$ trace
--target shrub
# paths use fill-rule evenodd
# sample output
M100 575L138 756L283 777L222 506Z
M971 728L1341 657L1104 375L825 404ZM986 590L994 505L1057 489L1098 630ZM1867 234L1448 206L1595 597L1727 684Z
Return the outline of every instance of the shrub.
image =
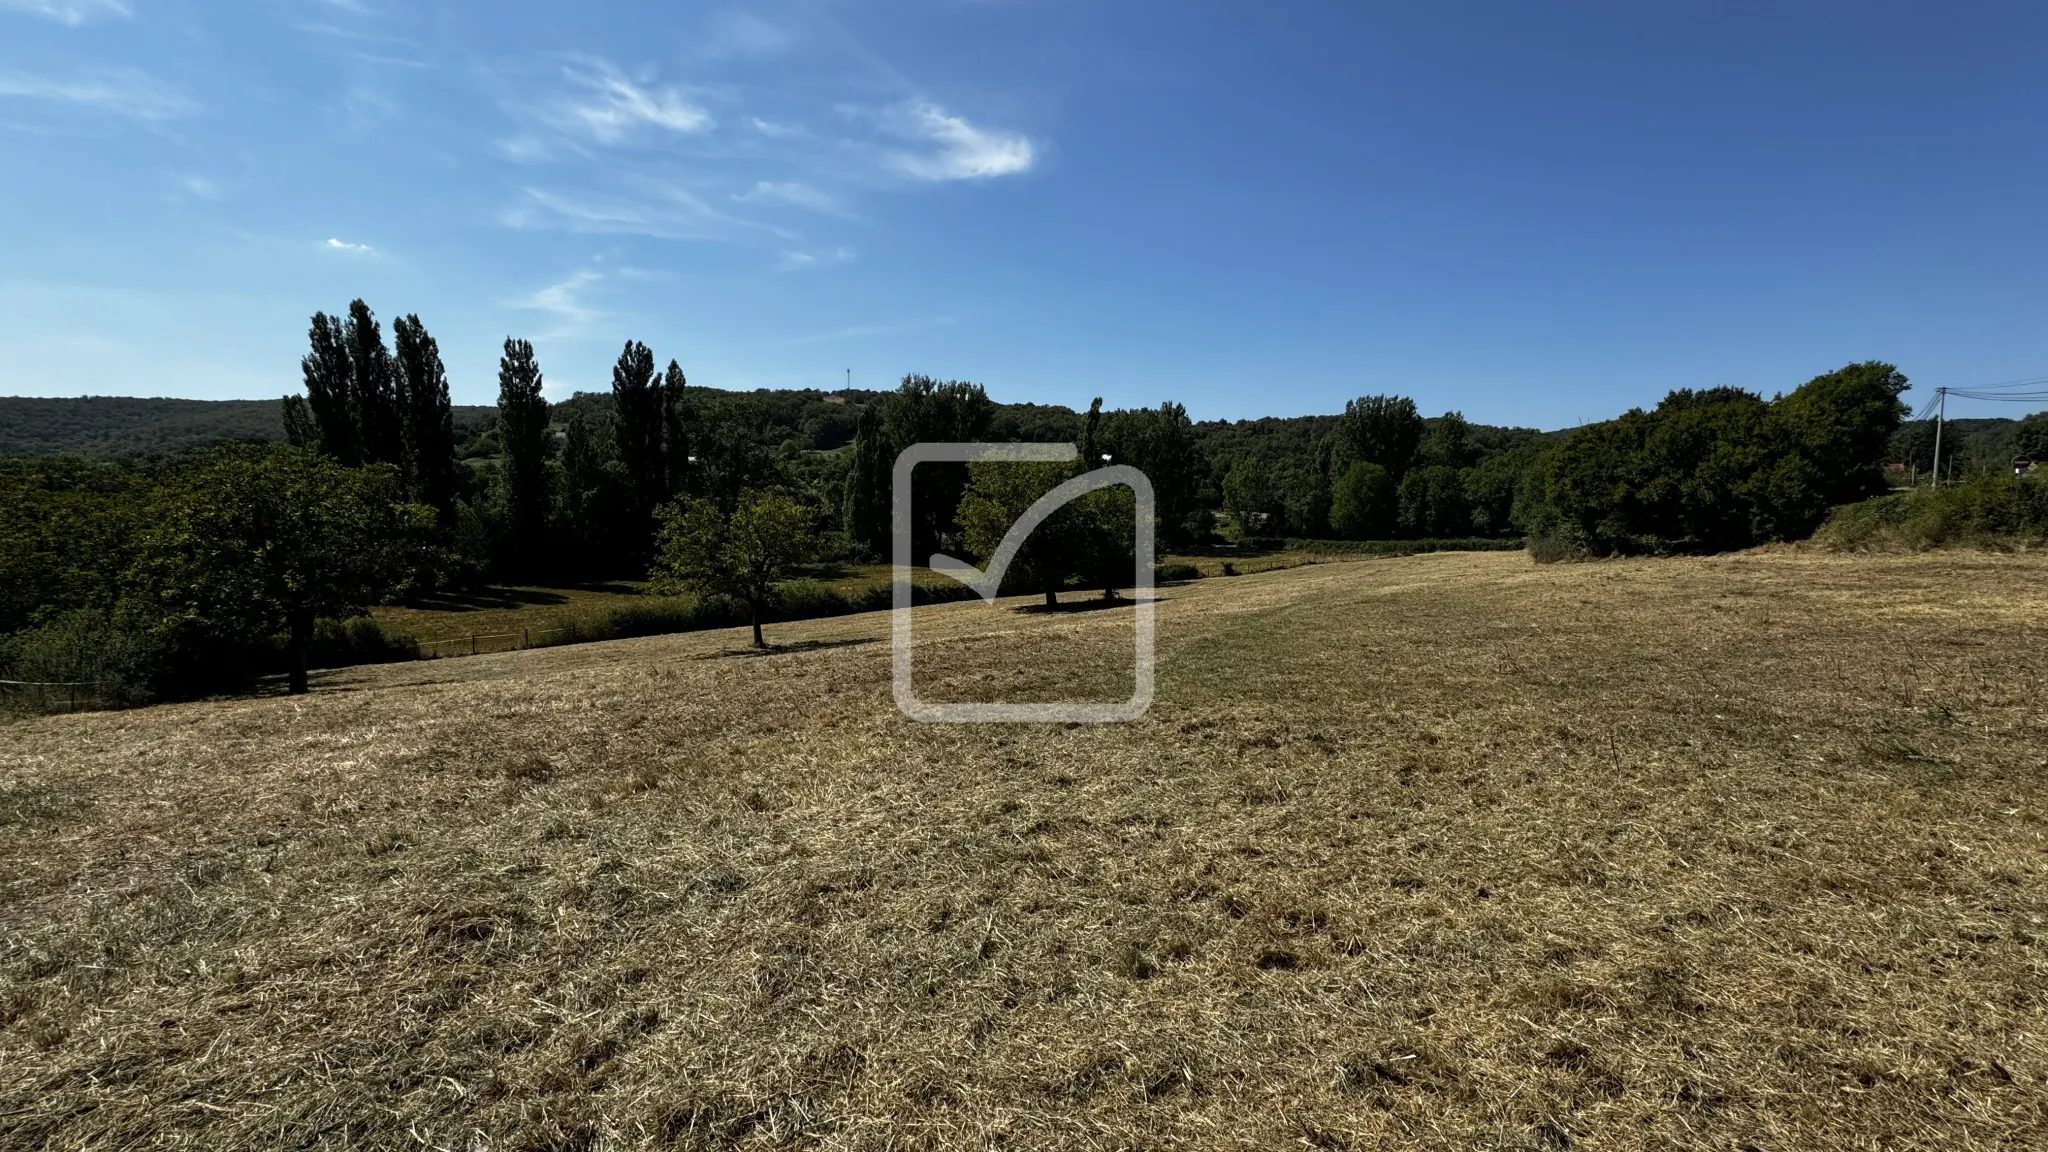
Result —
M308 657L309 667L330 668L364 664L397 662L418 659L420 650L417 639L409 634L387 631L373 618L362 616L344 620L322 619L316 622ZM284 671L288 655L280 646L277 652L277 668Z
M1591 555L1583 548L1567 542L1553 532L1530 537L1527 544L1527 550L1534 563L1544 564L1586 559Z
M81 684L89 686L91 694L105 704L120 706L146 703L161 696L165 678L166 651L162 639L145 629L95 609L79 609L62 615L42 625L5 637L0 649L0 678L41 683Z
M2048 481L2034 477L1982 476L1951 487L1915 489L1836 508L1814 538L1824 546L1838 550L1916 550L1944 547L2023 548L2048 545Z
M1398 556L1445 551L1515 551L1524 547L1521 539L1486 537L1457 537L1401 540L1329 540L1291 539L1286 542L1287 551L1349 555Z
M1195 565L1184 563L1166 563L1155 566L1154 575L1155 583L1166 583L1199 579L1201 575L1199 570Z

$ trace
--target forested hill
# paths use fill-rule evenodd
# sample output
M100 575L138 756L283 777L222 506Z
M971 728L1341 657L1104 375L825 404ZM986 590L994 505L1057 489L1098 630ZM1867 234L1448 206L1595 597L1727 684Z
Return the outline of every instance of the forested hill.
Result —
M0 455L75 455L101 457L164 455L225 442L242 441L280 442L284 439L280 400L205 400L97 396L69 398L0 397ZM482 430L498 417L495 406L459 406L453 409L459 435Z

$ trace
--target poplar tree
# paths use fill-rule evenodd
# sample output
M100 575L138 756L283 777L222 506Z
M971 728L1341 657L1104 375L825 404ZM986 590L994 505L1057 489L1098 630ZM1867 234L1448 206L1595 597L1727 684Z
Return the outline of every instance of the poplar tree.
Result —
M320 451L345 466L357 466L361 460L353 398L352 371L341 318L328 314L314 313L309 333L311 350L301 361L307 404L318 432Z
M875 556L888 556L891 521L890 493L892 460L884 437L883 420L876 404L869 404L862 409L857 421L843 511L843 522L850 541L859 548Z
M684 394L687 384L685 376L678 363L673 358L667 368L661 387L663 453L666 467L664 498L676 498L684 495L690 486L689 471L690 443L685 419Z
M382 339L381 328L365 301L358 299L351 302L344 335L351 373L351 393L361 458L363 463L385 463L404 468L404 421L399 405L391 356Z
M614 430L620 463L625 471L630 501L629 534L625 549L635 560L645 560L651 551L653 539L653 509L662 502L667 468L662 454L663 398L651 350L643 342L627 341L613 369Z
M446 373L437 344L416 315L410 314L393 321L397 391L404 417L404 442L408 481L417 500L435 510L439 527L446 533L454 525L457 475L455 430Z
M505 342L499 370L500 435L505 456L505 474L511 532L512 567L523 575L537 571L545 542L549 491L547 470L549 405L542 395L543 379L531 343L509 337Z

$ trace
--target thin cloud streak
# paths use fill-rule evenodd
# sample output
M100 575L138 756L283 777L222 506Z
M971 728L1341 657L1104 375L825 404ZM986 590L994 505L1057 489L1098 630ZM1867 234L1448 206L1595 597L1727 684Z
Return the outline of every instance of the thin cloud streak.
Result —
M522 190L530 203L508 210L500 219L511 227L528 228L558 226L576 232L637 234L666 239L732 241L763 233L785 240L795 239L794 233L716 211L688 192L670 186L656 185L637 198L614 197L584 198L532 187Z
M545 286L526 295L504 302L504 306L518 310L541 312L555 317L559 323L553 328L538 335L542 339L566 339L580 336L605 316L603 312L585 302L582 296L585 290L604 279L603 273L586 269L574 273L564 280Z
M746 192L734 194L733 199L742 202L771 202L784 204L828 215L843 216L849 215L835 197L814 187L795 181L758 181Z
M563 100L549 116L558 129L586 134L605 145L622 143L639 129L651 127L682 134L704 133L714 128L714 121L705 109L686 100L676 88L643 86L608 62L594 59L581 67L568 70L569 79L588 93L586 97Z
M848 263L855 259L855 253L843 246L821 253L790 250L782 253L779 267L787 271L805 270Z
M1035 150L1029 138L1014 132L982 128L927 101L917 101L891 112L884 122L903 135L921 138L939 146L936 151L924 153L895 152L892 165L906 175L930 181L982 180L1029 171L1035 162Z
M132 69L120 69L72 80L59 80L10 72L0 73L0 95L65 103L101 110L146 121L159 121L191 115L199 109L193 101L153 78Z
M0 9L24 12L50 19L69 26L77 26L98 15L111 15L132 18L133 12L123 0L0 0Z

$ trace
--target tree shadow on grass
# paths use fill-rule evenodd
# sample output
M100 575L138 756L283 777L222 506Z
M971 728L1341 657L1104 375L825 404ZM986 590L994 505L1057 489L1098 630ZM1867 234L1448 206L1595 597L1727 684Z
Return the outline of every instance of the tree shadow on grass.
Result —
M1053 605L1037 602L1018 606L1014 611L1025 614L1056 614L1079 613L1132 608L1140 601L1127 595L1119 595L1115 600L1093 596L1077 600L1063 600ZM1155 604L1167 598L1156 594L1149 598Z
M624 596L641 596L644 590L631 584L617 581L600 581L587 583L549 587L516 587L496 585L464 590L454 589L442 590L411 598L403 602L403 607L446 612L462 612L509 609L540 605L561 605L569 602L568 592L597 593Z
M787 644L771 644L766 648L749 648L730 649L698 655L693 659L708 660L728 658L756 658L804 652L854 647L878 643L875 638L857 638L835 641L803 641Z

